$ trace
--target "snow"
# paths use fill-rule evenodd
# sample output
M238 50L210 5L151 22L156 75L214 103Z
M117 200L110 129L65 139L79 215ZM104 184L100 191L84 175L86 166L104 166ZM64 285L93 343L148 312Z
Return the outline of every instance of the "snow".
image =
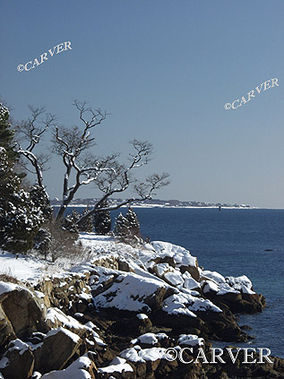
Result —
M78 295L79 299L85 300L89 301L88 300L92 299L92 295L84 292L82 292L79 296Z
M222 310L211 302L212 301L199 298L195 297L189 294L179 293L168 297L164 302L163 306L163 310L170 314L175 314L186 315L190 317L197 317L194 311L205 311L222 312Z
M36 289L35 293L37 297L41 299L45 297L44 293L40 292L42 291L37 291Z
M84 329L84 325L83 325L75 319L73 317L65 315L60 309L53 307L55 308L50 307L47 311L46 318L46 320L50 320L54 325L55 323L60 322L63 326L64 327L71 329L75 329L80 330Z
M206 281L204 286L203 288L203 292L206 293L213 291L213 292L217 293L219 290L219 288L217 284L212 281Z
M19 289L21 289L21 287L13 283L0 281L0 296L5 293Z
M228 293L233 293L238 294L241 292L233 288L226 283L219 285L220 289L218 290L217 295L226 295Z
M250 280L244 275L243 276L235 277L230 276L226 278L217 272L213 271L205 270L201 272L202 279L211 279L205 281L205 284L203 288L203 293L207 293L211 291L215 292L218 295L225 295L228 293L234 293L236 294L241 292L248 294L252 294L256 293L252 289L252 284Z
M98 369L98 372L103 374L112 373L119 372L117 373L129 372L133 372L133 370L131 366L127 363L125 359L120 357L117 357L113 359L109 366L101 368Z
M74 317L81 318L85 317L84 316L84 314L79 312L76 312L74 315Z
M48 332L45 338L47 338L51 336L55 335L61 331L62 332L67 335L67 336L73 340L73 342L78 343L80 341L80 337L76 334L62 327L58 327L60 328L53 329Z
M95 344L95 343L87 338L84 339L89 345L94 346Z
M133 347L134 348L130 348L123 350L120 354L120 356L126 359L131 362L138 363L136 362L156 361L161 359L165 359L165 357L166 349L164 348L156 347L144 349Z
M157 264L153 267L156 269L158 276L162 277L167 271L173 270L173 268L167 263L161 263Z
M190 252L184 248L167 242L157 241L155 241L151 243L157 253L159 253L159 256L164 257L168 256L173 258L175 263L177 267L184 266L196 266L197 260L195 257L191 256Z
M98 333L93 330L93 328L96 326L91 322L89 322L84 325L84 328L92 333L93 337L98 345L103 347L107 346L100 337Z
M256 294L255 293L253 290L252 283L248 277L244 275L243 276L235 277L229 276L225 278L226 282L235 289L244 293L252 294Z
M51 372L43 375L41 378L44 379L91 379L91 376L88 371L87 371L92 364L92 362L88 357L84 356L82 356L75 361L69 366L65 369Z
M222 275L215 271L203 270L202 274L207 278L214 280L217 283L225 283L225 279Z
M136 348L135 350L134 346L133 348L129 348L122 351L120 354L121 357L127 359L128 361L137 363L138 362L145 362L143 358L139 356L139 355Z
M179 273L175 270L175 272L168 272L164 274L164 278L173 285L175 286L183 283L184 281L181 274Z
M26 343L25 343L19 339L14 339L16 340L13 340L9 343L8 348L10 350L19 350L19 354L22 355L25 351L29 349L29 345Z
M183 334L181 335L180 335L178 340L178 344L182 345L193 346L200 346L204 345L204 340L203 338L199 338L197 335L187 334Z
M185 278L184 280L183 287L190 290L199 288L200 287L200 283L195 280L196 279L190 278Z
M113 307L120 310L126 310L140 312L151 311L150 307L144 302L145 298L154 296L156 291L157 291L162 287L168 287L167 284L152 278L145 278L139 275L132 273L121 273L109 288L102 293L95 296L93 300L94 304L97 308L111 308Z
M28 281L33 282L43 277L44 273L44 268L46 264L42 260L35 258L22 255L18 255L16 256L11 253L5 252L0 255L0 274L7 274L12 276L16 278L21 281Z
M3 357L0 361L0 369L3 368L4 368L8 365L9 361L10 360L6 357Z
M170 314L177 315L185 315L191 317L198 317L183 304L188 302L185 294L174 294L166 299L163 304L163 310L168 313Z
M143 320L144 319L148 319L148 316L145 314L141 313L136 315L138 319Z
M148 361L155 361L164 358L165 356L166 348L154 347L153 348L143 349L138 352L138 354L143 360Z
M116 242L113 237L97 235L93 233L81 233L79 239L83 247L87 247L85 255L78 257L78 262L65 261L58 264L54 264L35 257L19 256L4 252L0 256L0 272L15 276L19 280L37 283L40 279L51 280L55 277L60 279L60 285L62 292L67 285L66 279L71 277L86 278L86 274L91 274L89 284L77 297L92 302L97 309L111 309L126 310L136 312L139 319L146 319L151 311L150 302L161 289L169 290L167 297L162 304L162 310L172 315L182 315L190 317L197 317L195 312L202 311L221 312L220 308L207 299L201 297L201 284L204 292L213 291L218 295L223 295L229 293L237 293L254 294L252 283L245 275L237 277L230 276L226 277L215 271L203 270L197 266L197 260L185 248L166 242L156 241L135 247ZM62 325L63 329L79 330L86 329L91 332L98 345L106 346L100 336L93 329L95 325L83 325L78 321L55 308L48 308L46 319L56 325ZM0 282L0 295L16 289L25 288L13 283ZM195 280L188 271L181 273L181 266L193 266L199 271L202 282ZM142 341L136 340L140 343L156 344L158 340L157 334L152 333L152 336L142 337ZM118 261L125 260L134 272L117 271ZM44 294L37 291L36 294L39 298L43 298ZM106 262L114 269L103 267ZM79 337L73 333L69 332L78 341ZM45 275L50 272L54 274L49 277ZM97 295L91 295L98 290ZM57 329L48 333L55 333ZM168 263L162 263L164 259Z
M157 333L157 334L149 332L139 336L137 339L134 339L130 342L133 344L141 343L142 344L154 345L158 343L160 339L165 339L170 338L164 333Z

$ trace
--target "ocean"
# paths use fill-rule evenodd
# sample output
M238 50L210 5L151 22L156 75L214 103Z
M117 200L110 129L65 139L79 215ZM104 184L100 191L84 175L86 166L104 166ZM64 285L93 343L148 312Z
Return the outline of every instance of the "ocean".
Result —
M267 304L263 313L252 315L240 315L239 325L249 325L252 329L247 332L256 338L249 343L249 347L265 347L270 349L272 355L284 357L283 341L284 333L283 319L284 311L284 210L248 209L224 209L220 212L216 209L134 208L140 221L142 235L153 240L167 241L187 248L193 256L197 256L199 265L209 270L219 272L225 276L231 275L235 276L246 275L252 280L255 292L264 294ZM247 344L234 343L239 347L248 346ZM215 346L222 347L221 342L216 342ZM126 212L126 208L121 208L121 213ZM114 212L114 217L120 212Z

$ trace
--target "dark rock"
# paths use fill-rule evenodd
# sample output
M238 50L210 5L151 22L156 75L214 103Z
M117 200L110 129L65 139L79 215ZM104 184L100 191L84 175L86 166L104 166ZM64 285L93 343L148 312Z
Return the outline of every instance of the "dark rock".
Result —
M15 334L11 323L3 311L2 310L0 305L0 346L1 350L8 342L16 338L16 336Z
M59 370L63 368L69 360L73 357L75 353L79 352L79 348L82 342L79 336L78 336L64 328L59 328L49 332L43 341L43 344L34 352L35 356L35 370L44 373L54 370Z
M7 359L7 365L3 368L0 369L0 373L1 372L5 379L25 379L31 377L34 367L34 356L29 347L17 339L17 340L11 342L5 355L3 359Z
M256 294L234 293L227 293L223 295L218 295L212 291L202 294L222 309L229 308L231 312L236 313L247 313L251 314L261 312L265 305L265 300L263 296Z
M199 267L191 266L182 266L181 265L180 270L182 274L187 271L188 272L189 272L193 279L194 279L199 282L200 280L200 274L198 268Z
M14 333L20 338L27 336L35 331L39 331L46 332L48 329L44 319L45 315L45 308L42 309L40 303L34 295L28 290L20 286L19 288L1 295L0 300L1 305L3 312L6 316L13 328Z
M187 333L191 334L196 329L200 330L203 332L208 332L205 322L201 318L197 317L191 317L186 315L176 314L170 314L162 310L159 311L156 312L155 311L151 317L154 324L158 326L164 326L172 328L176 331Z
M142 334L148 332L152 330L152 323L150 319L149 318L141 319L138 318L137 315L135 315L129 318L121 318L114 322L112 325L110 329L113 333L120 335L128 335L133 336Z

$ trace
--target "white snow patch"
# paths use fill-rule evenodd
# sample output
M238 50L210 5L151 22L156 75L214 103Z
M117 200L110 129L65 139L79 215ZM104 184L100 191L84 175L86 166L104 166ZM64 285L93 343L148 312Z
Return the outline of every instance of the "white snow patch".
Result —
M29 349L29 345L28 344L24 342L19 339L15 339L10 342L8 346L8 350L18 350L20 355L22 355L25 351Z
M215 271L204 270L202 273L205 277L213 280L217 283L225 283L225 279L224 276Z
M0 273L8 274L16 278L21 281L28 281L35 282L44 276L44 268L46 264L41 260L34 257L30 257L23 255L17 255L7 252L3 252L5 253L0 254Z
M13 283L0 281L0 295L4 294L5 293L13 291L19 289L21 289L21 287L16 284Z
M164 274L164 278L174 286L176 286L183 283L184 281L182 275L176 269L175 272L168 272Z
M101 368L98 369L98 372L101 373L112 373L119 372L117 373L129 372L133 372L133 370L131 366L127 363L125 359L120 357L117 357L113 359L109 366Z
M219 291L219 287L218 286L215 282L211 281L206 281L204 286L203 288L203 292L205 293L212 292L210 291L217 293Z
M149 317L145 314L141 313L136 315L138 319L143 320L144 319L148 319Z
M174 269L167 263L159 263L152 267L156 269L158 276L162 277L166 272L171 271Z
M82 356L75 361L69 366L65 369L51 372L43 375L41 378L44 379L91 379L91 376L88 371L87 371L92 364L92 362L88 357L84 356Z
M167 242L159 241L155 241L151 243L151 244L159 256L163 257L168 256L173 258L175 263L177 267L182 266L197 266L197 261L196 257L191 256L190 252L184 248L180 246L172 244Z
M0 369L2 368L6 368L4 367L8 366L9 362L9 359L7 357L3 357L0 361Z
M80 339L80 337L76 334L62 327L58 327L60 328L50 330L47 334L45 338L47 338L51 336L56 334L61 331L62 332L72 339L75 343L78 343Z
M131 340L132 345L133 344L137 344L137 343L153 345L157 344L161 338L162 339L169 338L166 333L157 333L157 334L149 332L139 336L138 338Z
M151 348L143 349L142 350L140 346L134 346L136 347L126 349L121 352L120 355L121 357L125 358L130 361L136 363L138 362L155 361L162 359L166 359L165 355L166 351L166 349L165 348L155 347Z
M166 350L165 348L156 347L152 347L154 348L143 349L138 352L138 354L143 360L148 361L154 361L165 358L165 354Z
M181 335L180 335L178 340L178 344L182 345L195 346L200 346L204 345L204 340L203 338L199 338L197 335L187 334L183 334Z
M252 283L250 280L246 275L242 275L244 276L235 277L229 276L225 278L226 282L235 289L244 293L251 294L255 294L255 291L254 293Z
M168 287L167 284L153 278L145 278L142 276L132 273L121 273L116 279L110 287L110 288L94 297L93 300L94 305L99 308L114 308L122 310L137 311L135 312L144 311L150 311L150 308L143 300L148 297L154 296L156 291L162 287Z
M58 320L63 326L72 329L76 329L81 330L85 327L82 324L72 317L65 314L59 309L54 307L53 309L52 307L47 310L46 319L46 320L50 320L50 321L55 324Z
M206 300L201 298L198 298L189 294L179 293L180 294L175 294L169 297L164 301L163 306L163 310L170 314L177 314L186 315L192 317L196 317L194 311L205 311L222 312L222 310L211 302L210 300Z

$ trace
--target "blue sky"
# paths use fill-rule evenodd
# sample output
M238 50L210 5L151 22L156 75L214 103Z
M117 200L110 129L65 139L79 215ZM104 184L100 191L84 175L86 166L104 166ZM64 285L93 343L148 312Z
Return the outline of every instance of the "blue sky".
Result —
M71 104L74 99L86 100L91 104L107 110L112 114L96 133L99 152L126 151L128 141L134 137L151 141L156 149L148 172L167 171L171 176L171 184L157 194L160 198L171 199L249 203L261 207L284 208L284 126L283 122L284 78L284 1L241 0L237 2L220 0L210 1L176 0L130 0L38 1L25 1L2 2L0 32L2 43L0 87L0 95L12 108L15 119L24 119L28 114L27 105L45 106L50 113L55 113L62 124L75 125L77 118ZM248 103L235 110L224 110L224 104L239 98L263 82L274 77L279 78L279 86L261 93ZM27 72L17 72L17 66L36 58L57 44L71 40L72 50L55 55L39 66ZM46 174L47 184L51 197L60 195L62 184L59 179L62 171L58 162L51 160L51 168ZM78 195L93 197L93 187Z

